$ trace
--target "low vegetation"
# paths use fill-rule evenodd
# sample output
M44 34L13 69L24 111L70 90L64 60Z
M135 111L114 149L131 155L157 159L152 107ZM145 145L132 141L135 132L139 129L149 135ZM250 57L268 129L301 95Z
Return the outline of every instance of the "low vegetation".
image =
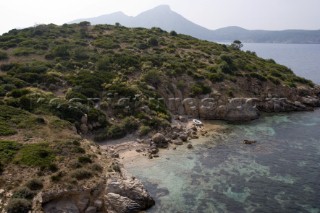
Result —
M265 60L257 57L255 53L241 51L242 44L239 40L230 46L199 40L173 31L169 33L159 28L146 29L140 28L126 28L122 26L100 25L92 26L88 23L67 25L41 25L19 30L14 29L0 36L0 187L12 192L13 196L7 207L7 212L29 212L32 196L43 188L66 187L70 188L87 183L91 180L100 177L105 168L97 159L97 155L79 135L91 135L97 141L102 141L121 138L129 134L133 134L143 137L153 132L163 130L170 126L171 116L163 98L181 94L185 97L214 97L218 94L222 97L239 97L243 96L258 97L268 94L258 93L243 88L253 82L262 88L284 88L313 87L313 82L297 76L288 68L277 64L272 60ZM119 172L119 166L115 164L107 167L112 171ZM13 176L10 171L20 171Z

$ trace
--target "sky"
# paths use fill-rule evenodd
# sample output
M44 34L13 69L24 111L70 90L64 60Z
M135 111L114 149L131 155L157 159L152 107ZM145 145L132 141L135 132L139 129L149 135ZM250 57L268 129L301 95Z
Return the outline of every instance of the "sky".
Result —
M284 29L320 29L320 0L0 0L0 34L15 28L21 28L33 26L39 24L47 24L52 23L60 25L75 19L93 17L114 12L121 11L128 15L134 16L144 11L160 5L169 5L171 9L187 18L195 23L210 29L215 29L228 26L239 26L248 29L283 30Z

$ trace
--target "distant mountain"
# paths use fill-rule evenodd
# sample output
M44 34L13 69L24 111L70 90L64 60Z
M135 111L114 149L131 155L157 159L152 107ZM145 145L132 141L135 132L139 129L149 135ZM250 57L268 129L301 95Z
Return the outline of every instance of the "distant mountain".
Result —
M237 39L243 42L251 43L320 43L320 30L289 30L277 31L255 30L247 30L236 26L217 29L218 30L210 30L194 23L185 18L179 14L171 10L169 6L165 5L161 5L150 10L144 12L134 17L125 15L124 13L120 12L104 15L92 18L87 18L75 20L69 23L78 23L82 21L88 21L95 25L96 24L114 24L117 22L126 27L142 27L146 28L159 27L167 31L171 31L174 30L179 33L190 35L197 38L213 41L220 41L229 42Z

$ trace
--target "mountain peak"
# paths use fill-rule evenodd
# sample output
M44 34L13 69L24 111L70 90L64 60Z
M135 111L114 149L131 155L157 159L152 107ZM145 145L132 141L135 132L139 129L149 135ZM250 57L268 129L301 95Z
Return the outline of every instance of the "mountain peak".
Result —
M169 5L160 5L156 7L151 10L160 10L167 11L171 11L171 9Z

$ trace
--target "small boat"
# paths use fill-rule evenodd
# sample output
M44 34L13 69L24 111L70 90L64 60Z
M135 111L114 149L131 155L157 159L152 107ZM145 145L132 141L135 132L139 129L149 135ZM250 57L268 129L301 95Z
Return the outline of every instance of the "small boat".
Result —
M200 120L194 119L191 121L197 126L202 126L203 124Z

